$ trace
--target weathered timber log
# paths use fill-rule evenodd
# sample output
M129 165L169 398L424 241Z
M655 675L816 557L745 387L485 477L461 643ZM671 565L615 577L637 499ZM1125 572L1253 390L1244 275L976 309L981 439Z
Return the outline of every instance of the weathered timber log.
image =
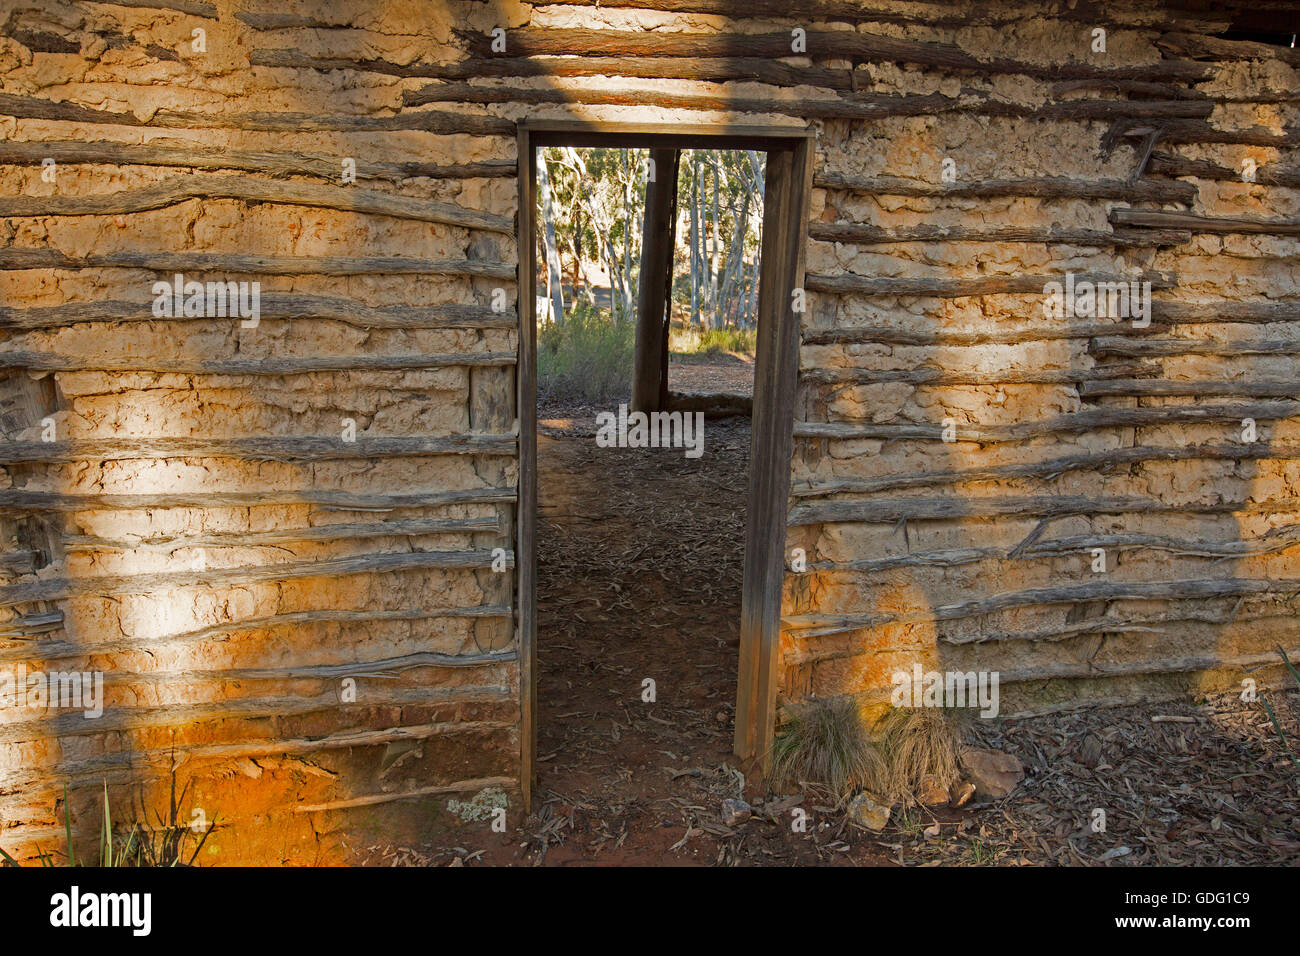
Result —
M174 11L193 16L209 19L217 19L219 15L216 6L197 0L82 0L82 2L98 6L110 6Z
M1075 368L1032 370L1008 370L984 373L978 372L953 372L943 368L927 368L896 370L876 370L845 368L821 368L800 370L800 382L812 385L858 385L900 382L923 385L1069 384L1141 375L1156 376L1163 371L1156 363L1112 365L1099 366L1089 369Z
M1089 661L1083 664L1049 665L999 670L999 684L1009 684L1055 680L1075 680L1122 676L1148 676L1160 674L1178 674L1202 671L1256 669L1262 665L1274 664L1281 665L1274 650L1252 654L1238 655L1207 655L1145 660L1125 663Z
M1241 129L1223 129L1203 121L1180 118L1159 119L1159 141L1168 144L1231 144L1252 145L1288 149L1300 144L1300 130L1291 130L1282 134L1262 125ZM1103 150L1123 136L1146 139L1151 135L1152 126L1149 120L1136 118L1117 121L1103 138Z
M69 356L49 353L13 352L0 355L0 369L8 368L41 371L109 371L175 374L218 375L275 375L306 374L324 371L370 371L423 370L432 368L506 366L515 365L516 352L453 353L405 356L330 356L303 358L257 358L222 360L182 360L156 359L145 362L141 359Z
M1064 275L1012 275L965 279L923 278L873 278L855 275L841 275L833 276L810 274L805 278L805 288L810 291L841 295L880 296L884 295L953 298L998 294L1042 294L1047 283L1063 281ZM1133 276L1114 274L1084 273L1076 275L1076 281L1107 282L1150 281L1153 289L1172 288L1177 280L1157 273L1148 272Z
M298 756L332 750L377 746L408 740L422 740L459 734L481 734L485 732L510 730L515 724L502 721L450 721L377 730L351 731L319 737L302 737L234 744L187 745L184 750L187 762L283 756ZM175 760L175 747L145 749L133 749L76 760L62 761L56 766L34 770L0 771L0 787L20 789L30 792L42 786L61 791L65 785L74 791L80 781L90 780L91 785L98 786L107 781L111 787L115 780L138 780L142 771L156 767L162 772Z
M512 615L511 607L500 605L481 605L467 608L358 611L348 610L323 610L288 612L265 617L233 621L149 640L134 638L104 641L89 644L81 640L44 640L23 643L15 647L0 649L0 661L22 660L38 650L42 659L64 659L94 654L122 654L142 651L161 652L173 646L196 643L213 638L224 638L236 634L321 623L368 626L378 623L411 623L442 619L509 619ZM62 622L62 612L50 612L47 617L56 617L55 626Z
M1246 381L1179 381L1157 380L1121 380L1080 383L1079 396L1085 399L1117 395L1144 396L1224 396L1300 398L1300 380Z
M1250 301L1216 300L1205 302L1179 302L1153 299L1152 304L1153 321L1157 320L1177 324L1261 324L1300 321L1300 300Z
M513 235L512 219L447 203L352 187L253 178L189 174L139 188L98 195L69 195L0 197L0 217L100 216L156 210L192 200L232 199L245 202L309 206L362 214L414 220Z
M58 610L22 615L0 624L0 640L7 641L17 640L24 641L33 636L61 628L63 621L63 612Z
M807 31L807 56L814 59L841 59L899 63L984 74L1011 74L1058 80L1084 78L1197 81L1211 76L1210 67L1185 61L1164 60L1147 66L1107 69L1078 63L1036 64L999 58L981 59L952 44L901 39L853 31ZM793 56L789 32L756 34L639 32L593 29L524 28L507 30L504 57L517 58L545 55L618 56L757 57L775 59ZM493 56L492 37L482 32L457 31L460 38L472 53L481 56Z
M517 652L510 650L461 655L422 652L370 661L352 661L338 664L318 665L294 665L282 667L237 667L221 670L154 671L139 673L116 671L105 674L106 685L147 686L161 687L180 682L243 681L333 680L348 677L390 679L409 670L433 668L445 669L488 667L517 660Z
M1000 594L989 598L936 607L927 611L895 614L834 615L824 614L791 615L783 618L783 625L799 639L854 631L890 624L949 621L1019 608L1081 603L1090 601L1215 599L1267 594L1288 595L1300 592L1300 579L1259 579L1215 578L1151 582L1108 582L1069 586L1034 588Z
M1127 615L1123 618L1101 617L1069 627L1053 627L1037 630L983 631L976 635L963 635L941 634L936 638L940 642L957 646L990 642L1019 641L1059 641L1087 635L1114 633L1166 633L1180 625L1209 623L1219 625L1230 623L1272 622L1294 619L1294 613L1279 615L1243 613L1212 615L1190 613L1180 608L1167 615L1150 617ZM1288 603L1293 599L1288 597L1283 603Z
M35 550L21 548L0 554L0 571L7 572L26 572L34 569L39 555Z
M516 777L485 777L457 781L452 783L434 786L428 786L410 790L379 793L310 805L298 805L294 807L294 813L310 813L332 811L374 805L408 799L414 799L441 794L465 792L477 792L489 787L513 787L519 785Z
M1184 32L1169 31L1158 34L1155 38L1155 45L1166 52L1196 60L1236 61L1247 60L1278 60L1293 66L1300 66L1300 50L1266 43L1237 39L1227 39Z
M452 328L480 329L517 327L519 321L513 313L497 313L487 306L452 304L421 306L371 306L343 297L262 291L259 296L261 321L315 319L337 321L356 328L423 329ZM207 317L172 316L168 319L153 315L153 303L116 300L101 300L24 309L0 306L0 328L31 330L60 328L89 322L166 321L212 321Z
M329 276L409 274L485 277L512 282L516 277L516 266L506 263L471 260L432 260L413 257L342 257L272 256L211 253L125 252L72 257L53 249L9 249L0 250L0 270L53 269L73 270L115 268L176 272L288 275L325 275Z
M1249 445L1193 445L1178 447L1126 447L1099 452L1061 456L1038 462L857 478L830 478L795 482L790 495L797 498L819 497L842 493L869 493L896 489L1022 478L1038 478L1049 480L1069 472L1085 470L1103 471L1120 465L1156 461L1230 460L1237 461L1300 458L1300 446L1261 443Z
M1218 541L1140 534L1083 535L1038 542L1013 557L1020 561L1076 555L1087 555L1095 548L1117 551L1151 550L1168 553L1179 557L1193 557L1219 562L1226 558L1238 558L1281 553L1300 546L1300 524L1285 527L1283 535L1248 540ZM809 572L872 574L901 567L920 568L947 568L987 561L1007 560L1009 556L1005 549L986 547L932 550L908 553L890 557L839 562L818 561L808 564Z
M1117 118L1205 118L1213 112L1213 103L1181 100L1166 102L1085 99L1031 106L989 98L949 97L942 94L863 94L832 99L750 98L724 94L674 93L648 89L568 88L509 86L486 86L450 80L403 94L403 104L414 107L437 102L488 104L508 103L655 106L664 108L786 115L807 119L870 119L888 116L922 116L961 111L980 115L1065 120L1113 120Z
M501 526L498 516L466 519L417 519L393 521L379 521L356 524L348 523L326 524L303 528L290 528L265 531L246 531L197 535L174 535L145 538L106 538L94 536L65 534L62 539L65 551L93 551L170 552L193 548L252 548L308 542L328 542L392 536L416 536L442 534L468 534L499 531Z
M860 177L824 170L814 174L815 187L877 194L942 198L984 198L1017 197L1045 199L1104 199L1134 202L1192 203L1198 191L1193 183L1141 179L1135 182L1113 179L1086 180L1063 177L1047 177L1012 179L995 179L947 184L938 184L890 176Z
M808 235L812 240L866 245L920 242L1015 242L1106 247L1143 247L1184 244L1191 240L1191 233L1177 230L1122 230L1106 232L1101 230L1019 227L918 226L889 229L865 224L812 222L809 226Z
M1268 421L1284 419L1300 414L1300 401L1209 405L1184 405L1149 408L1123 408L1111 407L1068 413L1041 420L1019 422L1011 425L981 427L970 425L957 427L957 440L981 443L1011 442L1034 438L1083 432L1099 428L1161 426L1177 424L1230 422L1250 418ZM942 426L919 423L832 422L828 423L796 422L793 432L797 438L842 440L920 438L942 439Z
M1021 496L954 498L950 496L821 502L798 505L790 510L788 522L792 528L819 524L872 523L1014 516L1058 519L1062 517L1142 513L1212 514L1290 514L1300 512L1300 499L1282 499L1261 503L1238 501L1226 501L1211 505L1172 503L1151 497Z
M1053 97L1060 97L1083 91L1107 90L1126 96L1136 96L1143 99L1164 100L1180 99L1215 100L1215 97L1198 90L1172 83L1167 83L1107 78L1086 79L1065 81L1053 84L1050 91Z
M406 106L417 106L435 102L558 104L653 106L672 109L789 115L803 118L866 119L890 116L931 115L959 109L961 100L939 94L872 94L849 98L811 100L806 98L744 98L724 93L675 93L646 89L567 88L482 86L468 83L448 81L405 93L402 100Z
M1263 219L1240 217L1208 217L1186 213L1118 207L1111 210L1108 216L1113 224L1130 227L1186 230L1193 233L1242 234L1260 234L1280 236L1300 236L1300 219Z
M275 436L217 439L169 438L135 439L84 439L48 442L38 441L0 442L0 464L23 462L62 463L80 461L108 461L207 457L230 457L250 461L314 461L445 455L513 455L518 445L513 435L462 435L443 437L358 437L354 442L327 436Z
M0 744L131 730L136 731L152 727L193 727L208 722L228 720L253 720L379 706L427 705L441 703L505 703L516 699L512 688L496 685L425 688L385 688L383 680L365 691L364 703L340 703L336 687L314 697L296 696L273 698L233 698L193 704L170 703L158 706L130 706L106 707L103 714L94 720L87 720L81 712L54 711L52 716L15 720L0 725Z
M1300 340L1231 341L1225 342L1200 341L1190 338L1138 339L1111 337L1098 337L1089 344L1089 353L1095 356L1157 356L1208 355L1232 357L1250 355L1300 355Z
M268 132L307 132L337 130L359 132L412 130L434 133L513 137L517 126L512 121L488 116L430 111L404 111L394 116L378 117L349 115L341 113L316 115L301 113L204 113L185 111L159 110L146 121L129 112L116 112L34 97L0 93L0 114L18 118L91 124L192 129L231 129Z
M1242 170L1225 167L1208 160L1194 160L1176 154L1154 151L1148 163L1148 171L1158 175L1177 176L1187 176L1218 181L1242 182ZM1254 174L1253 184L1300 188L1300 171L1292 167L1280 167L1275 164L1266 164L1257 168Z
M473 57L447 64L423 63L399 64L384 60L310 56L295 50L258 50L251 53L252 65L323 70L356 70L404 77L449 80L478 80L489 78L621 76L639 78L694 80L704 82L752 81L782 87L809 86L846 91L857 91L852 70L809 66L792 66L775 60L760 58L630 57L542 57L523 59L503 59L499 57ZM860 78L860 85L869 85L865 71Z
M0 142L0 163L40 165L47 157L61 164L166 166L170 167L219 170L238 169L274 179L298 175L312 176L338 183L341 172L340 158L335 157L277 152L199 148L188 144L173 146L128 144L102 141ZM356 164L357 179L397 182L417 178L446 179L484 178L513 178L518 171L515 162L494 161L451 165L415 162L395 163L362 160Z
M460 570L492 567L495 555L490 551L447 551L443 552L415 552L375 553L316 561L290 562L253 567L218 568L199 571L160 572L143 574L102 575L74 578L55 578L0 587L0 608L35 601L63 600L74 596L120 594L143 594L194 587L218 587L295 580L305 578L437 569ZM504 559L509 567L513 566L513 552L507 551Z
M48 491L0 490L0 513L39 511L66 513L85 511L185 508L211 509L218 508L242 508L266 505L313 505L326 509L342 511L387 511L412 508L437 507L454 504L485 504L515 502L517 491L514 487L455 490L436 490L398 494L357 493L315 489L291 491L215 492L135 494L68 494Z
M1052 326L1042 325L987 332L968 332L943 330L917 331L876 326L810 330L804 332L803 345L838 345L871 344L923 347L969 347L1078 339L1093 339L1117 334L1150 335L1163 329L1153 321L1148 327L1133 329L1128 319L1116 319L1106 322Z

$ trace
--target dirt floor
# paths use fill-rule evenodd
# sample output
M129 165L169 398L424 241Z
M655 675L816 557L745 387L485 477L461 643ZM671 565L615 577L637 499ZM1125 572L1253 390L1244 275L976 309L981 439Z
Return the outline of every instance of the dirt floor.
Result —
M750 435L747 418L709 421L704 456L693 460L672 449L600 449L594 444L594 408L546 408L539 413L539 775L535 813L511 834L491 834L485 824L466 825L437 847L375 847L371 862L383 865L980 865L1287 864L1300 861L1300 777L1261 706L1232 697L970 724L969 740L1017 755L1027 778L1011 796L992 804L898 810L881 834L849 824L843 806L809 790L772 791L731 757L746 486ZM675 377L673 389L715 391L738 371L731 361L689 367L690 384ZM1294 745L1300 746L1297 694L1271 694L1272 704ZM754 806L753 818L733 826L723 823L722 801L742 796ZM1096 808L1106 811L1105 833L1090 828ZM642 700L646 679L654 680L655 701ZM808 816L803 833L792 826L798 809Z

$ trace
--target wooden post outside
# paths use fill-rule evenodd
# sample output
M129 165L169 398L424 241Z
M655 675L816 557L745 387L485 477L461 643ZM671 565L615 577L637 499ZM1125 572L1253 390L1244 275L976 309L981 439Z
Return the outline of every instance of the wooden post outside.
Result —
M667 334L675 232L677 179L680 152L674 149L650 149L652 177L647 184L646 207L643 224L643 250L638 288L637 323L631 405L632 410L647 412L663 410L667 403Z

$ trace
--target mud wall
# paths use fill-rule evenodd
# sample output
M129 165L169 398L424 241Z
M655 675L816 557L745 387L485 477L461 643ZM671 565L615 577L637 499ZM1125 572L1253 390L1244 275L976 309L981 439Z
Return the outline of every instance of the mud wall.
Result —
M0 331L3 343L0 652L4 667L103 673L104 713L5 711L0 726L0 845L15 854L58 840L65 784L77 815L94 821L101 787L161 800L171 766L192 785L190 804L225 823L210 840L210 862L348 860L373 832L397 837L444 821L448 797L498 785L517 796L519 693L511 571L516 479L515 123L522 118L596 117L636 122L810 125L818 135L788 546L805 548L809 569L788 574L781 683L785 695L886 694L890 671L913 662L1001 672L1006 712L1223 685L1294 640L1296 473L1296 55L1288 50L1208 38L1226 25L1158 4L1010 9L935 3L749 3L741 20L721 0L626 0L594 4L302 2L270 10L247 3L35 1L11 8L0 22ZM1151 322L1045 314L1044 287L1067 274L1153 283ZM155 282L184 279L260 282L259 317L154 314Z

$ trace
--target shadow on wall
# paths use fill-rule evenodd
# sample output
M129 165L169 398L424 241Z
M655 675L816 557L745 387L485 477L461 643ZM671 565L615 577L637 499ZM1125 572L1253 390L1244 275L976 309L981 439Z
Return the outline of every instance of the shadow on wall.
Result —
M1170 292L1156 292L1151 324L1112 314L1045 315L1042 293L1016 294L1017 275L1129 277L1139 270L1187 265L1188 259L1141 246L1113 254L1084 246L979 245L893 246L889 257L860 254L853 271L897 275L901 264L912 277L916 259L951 263L935 279L973 278L961 264L974 261L991 294L974 297L819 296L820 310L805 333L802 380L808 420L846 423L798 439L791 545L807 547L811 573L788 581L785 691L789 697L854 694L873 709L888 701L898 671L995 672L1002 686L1001 713L1237 687L1245 671L1278 661L1272 647L1291 633L1268 586L1295 540L1282 525L1286 510L1262 502L1287 495L1289 482L1261 474L1282 403L1235 400L1232 385L1202 393L1193 383L1214 377L1233 382L1286 375L1249 354L1162 356L1162 341L1202 336L1196 325L1215 312L1194 305L1203 277L1174 276ZM872 218L886 228L969 225L952 206L892 208L832 190L826 200L839 220ZM1097 216L1099 203L1010 202L999 221L980 209L989 226L1041 227ZM894 143L905 152L881 160L890 173L949 151L946 141ZM1269 295L1263 273L1227 284L1244 298ZM1102 175L1123 180L1129 157L1120 155ZM1242 418L1257 416L1253 438ZM943 128L960 139L957 120ZM1237 326L1258 338L1260 326Z
M495 289L514 285L510 237L410 216L355 212L357 194L401 194L478 209L513 205L515 183L485 168L439 170L514 156L509 133L441 134L445 125L475 128L448 113L448 124L392 102L393 117L358 116L337 106L354 70L256 67L249 72L246 52L285 42L285 18L239 17L224 3L217 20L206 20L206 71L238 68L272 108L275 146L267 150L268 130L211 123L143 125L134 141L194 152L203 174L231 175L209 156L221 149L238 176L274 192L280 184L326 186L326 200L200 198L119 217L50 218L47 246L71 257L141 253L142 268L60 269L57 284L7 272L5 302L21 320L47 305L112 302L95 322L64 319L22 336L23 350L74 357L43 378L19 370L3 380L3 434L35 443L37 460L9 466L16 519L4 518L9 607L15 611L0 649L6 665L96 669L103 674L104 715L59 714L29 721L4 717L6 808L0 846L19 855L62 848L63 789L68 786L82 855L93 854L106 782L119 821L165 806L174 766L180 783L193 779L190 808L219 823L201 862L342 862L355 858L361 833L413 838L446 805L445 782L509 781L517 765L517 672L509 624L513 575L491 572L485 553L514 537L510 509L497 503L516 478L509 444L485 438L483 454L424 455L399 448L400 441L509 435L514 421L512 365L411 361L426 356L508 354L518 347L513 327L497 316L481 322ZM261 315L247 327L228 316L157 317L153 284L179 274L187 281L258 283ZM366 11L372 25L397 21L421 63L454 54L452 24L489 29L507 16L481 4L413 16L402 4ZM129 190L198 175L182 162L123 161ZM101 160L59 168L58 195L103 194ZM120 15L165 41L189 34L191 18L135 9ZM172 84L139 91L142 113L192 108L185 87ZM392 270L378 256L469 266ZM24 170L19 195L42 195L39 166ZM57 452L37 448L46 418L53 418ZM446 666L453 656L475 657L477 667ZM83 142L83 127L49 135ZM33 504L15 500L19 490L45 494ZM346 159L355 160L356 182L342 180ZM267 170L246 160L254 152L269 154ZM89 507L75 496L113 496ZM300 260L251 262L246 255Z

